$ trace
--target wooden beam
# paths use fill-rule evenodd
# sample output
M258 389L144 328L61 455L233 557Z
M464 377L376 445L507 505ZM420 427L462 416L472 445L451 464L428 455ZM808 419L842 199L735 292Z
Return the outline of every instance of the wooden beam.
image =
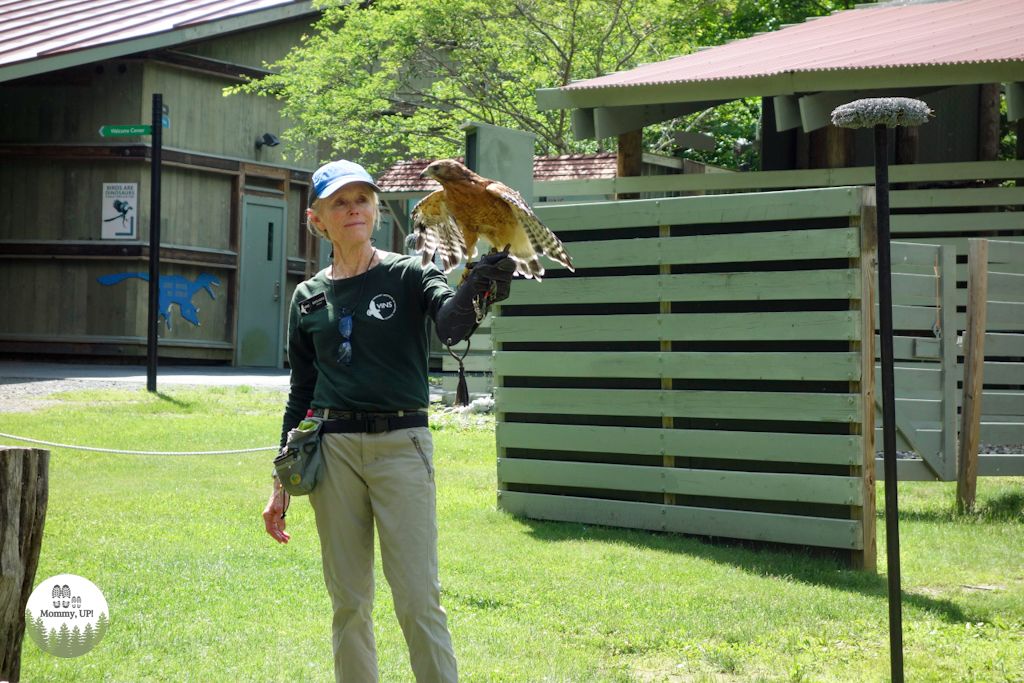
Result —
M676 458L674 454L665 454L662 463L663 467L675 469L676 464ZM673 345L671 340L660 340L660 346L661 356L665 353L672 355ZM665 505L676 505L676 491L667 491L663 487ZM659 312L664 315L668 315L672 313L670 300L661 300L659 304ZM668 262L659 264L659 277L671 277L671 266ZM661 377L661 389L669 391L674 390L673 379L670 375L669 377ZM662 429L674 429L675 417L662 415ZM664 239L671 238L671 225L659 225L659 237ZM659 262L661 256L659 251Z
M642 129L619 134L618 139L617 166L617 177L633 177L640 176L642 171ZM618 193L616 199L622 200L629 199L639 199L639 193Z
M247 82L254 79L260 79L275 73L269 70L188 54L172 50L162 50L143 53L143 58L201 73L221 77L236 82Z
M975 501L982 398L987 296L988 241L984 239L970 239L969 262L967 325L964 334L964 370L958 467L957 506L960 512L973 510Z
M615 453L648 456L652 458L651 464L671 452L677 457L703 457L710 453L717 459L745 461L752 460L768 462L811 463L825 465L856 466L861 462L862 437L858 435L767 432L741 432L722 430L666 429L533 423L503 422L496 425L496 440L500 449L510 448L593 453Z
M919 160L919 126L900 126L895 129L895 165L917 164ZM912 190L916 189L916 183L899 183L893 186L894 191L907 190Z
M659 467L591 462L576 462L523 458L499 458L496 466L503 482L510 483L656 493L662 493L666 496L665 505L675 505L675 494L754 500L766 500L860 506L863 501L856 480L843 476L815 474L735 471L713 469L679 468L669 465ZM675 456L663 456L667 460Z
M705 101L667 104L603 107L593 108L593 137L599 140L624 134L641 129L646 126L698 112L725 103L726 99L718 101ZM589 130L583 123L579 129L581 132Z
M781 95L773 98L774 109L776 120L776 130L780 132L800 127L802 126L801 110L798 98L792 95Z
M836 107L859 99L897 96L904 97L915 97L937 90L933 87L925 87L915 88L899 87L901 88L846 90L839 91L829 90L799 97L798 103L800 122L805 133L810 132L831 125L831 113Z
M871 415L862 416L858 397L848 394L736 391L582 389L501 387L495 389L495 402L501 402L506 413L578 415L640 416L651 417L676 416L746 420L782 420L798 422L859 422L862 418L870 424Z
M826 129L826 168L841 168L853 166L854 161L854 130L829 125Z
M1012 123L1019 120L1024 119L1024 83L1016 82L1012 82L1005 85L1005 96L1007 107L1007 120Z
M48 241L2 241L3 258L29 258L86 259L116 259L143 260L149 258L149 246L147 242L133 241L128 244L112 242L46 240ZM225 250L200 249L174 245L161 245L161 260L192 265L222 268L236 268L238 261L237 253Z
M606 194L626 192L669 192L703 190L735 190L758 191L764 189L803 188L818 188L874 184L873 167L791 170L736 173L679 174L628 178L540 181L534 182L534 193L538 196L556 196ZM890 182L932 182L1014 178L1024 174L1024 161L987 161L983 162L964 162L891 166L890 171Z
M571 126L574 141L580 141L594 139L596 134L593 108L580 108L578 109L572 109L570 115Z
M526 493L507 491L498 491L501 508L512 514L533 518L720 537L851 549L855 549L862 536L856 521L839 519L682 506L672 506L638 502L595 499L570 496Z
M850 392L859 394L862 418L861 422L851 426L851 433L861 435L861 462L850 469L850 475L859 475L862 494L862 505L851 508L851 517L860 522L863 533L863 548L852 550L852 562L855 568L870 572L877 572L875 449L874 408L876 396L874 355L875 303L875 266L877 246L877 221L874 188L862 188L862 216L850 222L860 224L860 251L857 263L860 268L861 291L859 305L861 312L861 339L851 342L851 350L859 351L860 363L859 381L850 383Z
M495 319L492 325L492 337L503 342L659 341L666 339L677 341L709 341L822 340L847 341L858 339L861 325L859 311L795 311L791 312L730 313L674 313L670 315L592 315L505 317Z
M1000 140L1000 83L987 83L980 86L979 100L978 161L994 161L998 159Z
M1015 82L1020 80L1020 64L1013 59L1000 62L978 62L954 64L914 65L844 70L842 78L837 78L834 70L787 71L744 78L666 82L622 87L618 85L594 88L575 87L540 89L535 91L538 109L542 111L583 107L606 107L628 105L691 102L707 100L734 100L757 94L764 96L776 96L833 91L840 87L845 91L922 88L940 89L956 85L971 85L987 82Z

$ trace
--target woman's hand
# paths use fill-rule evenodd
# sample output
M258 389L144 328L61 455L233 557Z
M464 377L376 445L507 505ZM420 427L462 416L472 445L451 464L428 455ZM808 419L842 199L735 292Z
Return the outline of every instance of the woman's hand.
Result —
M266 532L280 543L288 543L290 536L285 530L287 525L283 515L287 509L290 497L282 488L279 480L275 477L271 495L263 514Z

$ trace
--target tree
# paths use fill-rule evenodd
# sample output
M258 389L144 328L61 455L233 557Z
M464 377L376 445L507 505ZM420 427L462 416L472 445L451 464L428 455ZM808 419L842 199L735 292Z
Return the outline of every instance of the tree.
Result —
M865 4L874 0L718 0L710 3L701 3L696 12L675 12L669 28L670 40L691 47L720 45L727 41L750 37L756 33L778 30L784 25L799 23L812 16L826 16L836 11L851 9L855 3ZM675 0L676 8L685 8L693 4L690 0Z
M538 154L597 151L596 141L573 142L568 111L537 111L534 91L633 67L642 62L658 61L674 54L666 34L670 12L679 23L714 0L560 0L517 0L507 3L466 0L378 0L367 4L328 5L314 35L274 66L280 73L234 89L274 96L285 101L284 114L298 122L284 137L292 143L329 139L337 152L349 152L376 172L403 156L440 157L460 155L464 141L457 125L470 119L536 133Z
M46 650L46 632L42 616L34 617L30 609L26 609L26 631L32 639L41 649Z
M69 657L73 656L71 652L71 632L65 621L61 627L56 640L56 645L53 654L62 657Z
M82 632L78 625L76 624L70 636L69 643L69 651L74 656L79 656L86 653L84 640Z
M84 652L91 650L95 643L96 632L91 623L87 622L83 632L82 640Z
M95 629L96 631L94 639L94 643L97 644L102 640L109 626L108 615L103 611L97 620Z
M573 141L568 111L537 111L535 89L561 86L722 43L851 7L852 0L523 0L502 3L477 0L381 0L343 5L331 0L313 34L273 67L279 73L227 90L279 97L285 104L283 113L298 123L283 136L298 157L307 143L330 139L335 154L346 154L378 174L400 157L453 157L463 154L463 137L457 125L470 119L536 133L538 154L594 152L604 148L605 141ZM753 146L761 105L755 97L645 128L646 150L673 153L675 129L715 134L716 151L685 156L723 166L759 165L759 154Z

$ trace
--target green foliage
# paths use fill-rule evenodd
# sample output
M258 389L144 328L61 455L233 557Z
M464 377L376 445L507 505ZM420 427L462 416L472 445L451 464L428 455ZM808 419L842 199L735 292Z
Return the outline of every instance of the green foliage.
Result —
M700 45L715 45L851 6L850 0L517 0L508 4L473 0L389 0L344 4L331 0L313 34L273 67L280 74L230 89L277 97L285 102L283 113L298 123L283 136L298 156L304 142L330 140L334 155L343 154L362 162L375 175L404 157L438 158L462 155L463 137L458 125L470 119L536 133L536 154L592 153L615 141L573 141L568 111L537 111L535 89L561 86L690 52ZM725 167L759 166L759 154L743 141L753 142L760 108L753 98L646 128L646 149L659 152L673 152L672 131L685 129L716 134L716 151L685 156ZM746 150L734 154L736 143Z
M828 15L835 11L850 9L856 4L865 4L872 0L719 0L715 2L701 3L695 12L677 14L671 22L670 38L680 45L689 45L693 50L697 47L718 45L730 40L746 38L758 33L777 30L788 24L802 23L807 17ZM690 0L675 0L676 7L691 7L694 3Z
M1015 160L1017 157L1017 139L1020 122L1008 122L1006 96L1000 96L1000 128L999 133L1000 137L999 160Z
M462 154L463 137L457 126L470 119L537 133L538 154L596 151L597 142L572 142L567 111L538 112L533 91L618 71L670 56L669 44L661 38L670 25L663 19L675 12L687 17L712 0L697 0L680 7L669 0L517 0L508 4L468 0L381 0L367 4L328 5L315 33L274 67L281 73L235 89L270 95L285 101L284 113L299 123L284 136L291 141L331 139L335 152L349 152L377 173L404 155L435 158Z

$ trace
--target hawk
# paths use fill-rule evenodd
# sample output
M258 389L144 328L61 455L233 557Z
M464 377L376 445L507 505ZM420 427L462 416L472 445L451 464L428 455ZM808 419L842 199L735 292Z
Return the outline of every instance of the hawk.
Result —
M436 252L440 257L444 271L448 273L465 258L477 256L476 243L481 236L497 248L507 244L510 258L515 262L517 273L526 278L535 278L540 281L545 271L537 256L543 254L574 272L571 259L560 240L539 220L520 194L501 183L484 178L457 161L450 159L433 161L420 175L440 182L443 188L428 195L415 206L412 213L414 227L417 231L416 250L422 253L423 265L429 263Z

